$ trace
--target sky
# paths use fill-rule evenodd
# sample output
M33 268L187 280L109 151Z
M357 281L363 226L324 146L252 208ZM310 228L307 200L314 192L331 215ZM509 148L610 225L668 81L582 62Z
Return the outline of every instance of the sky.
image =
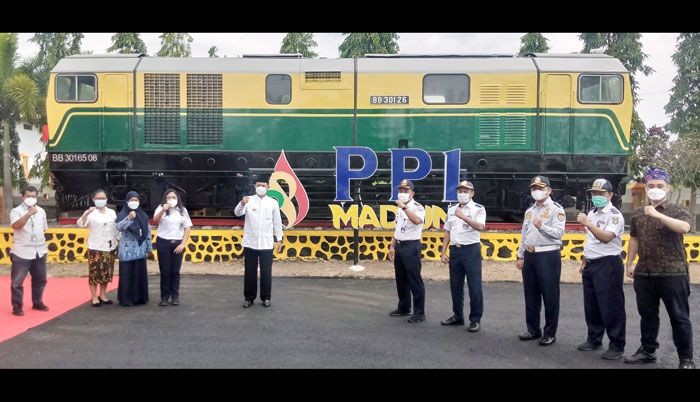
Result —
M647 127L665 125L669 120L664 111L673 85L672 81L677 71L672 61L671 57L675 49L678 33L642 33L643 50L648 56L645 63L653 68L655 72L646 77L638 73L639 93L638 113ZM398 33L400 53L516 53L520 46L520 39L525 33ZM189 33L193 36L192 57L207 57L210 46L217 46L219 56L235 57L244 54L260 54L279 53L281 42L286 33ZM578 39L578 33L543 33L549 39L550 53L563 53L580 52L584 43ZM339 57L338 47L344 38L341 33L315 33L314 38L318 45L315 50L319 57L335 58ZM104 53L111 44L112 33L85 33L81 48L85 51L91 51L95 54ZM19 52L21 57L26 57L36 54L39 46L29 41L34 33L19 33ZM154 55L160 48L159 33L142 33L141 36L145 43L149 54Z

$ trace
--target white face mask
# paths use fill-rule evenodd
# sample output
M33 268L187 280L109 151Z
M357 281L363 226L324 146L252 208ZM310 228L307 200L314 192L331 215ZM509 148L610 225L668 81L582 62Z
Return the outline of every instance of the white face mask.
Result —
M407 193L399 193L398 195L398 199L403 202L405 203L409 201L410 199L410 195Z
M29 207L36 205L37 201L38 200L34 197L28 197L24 199L24 203Z
M267 190L267 188L262 186L257 186L256 189L256 193L260 196L262 196L266 194Z
M94 199L94 203L97 208L102 208L106 206L107 202L107 200L105 199L96 199L95 201Z
M458 193L457 196L460 203L463 204L469 203L471 199L471 195L467 193Z
M666 197L667 191L663 189L658 188L654 188L647 191L647 193L648 197L653 201L659 201Z
M128 204L127 204L130 209L135 210L139 207L140 203L137 201L129 201Z
M537 201L539 201L545 198L546 196L546 192L542 190L535 190L531 192L531 197Z
M176 207L178 201L175 197L175 199L169 199L167 200L167 204L172 208Z

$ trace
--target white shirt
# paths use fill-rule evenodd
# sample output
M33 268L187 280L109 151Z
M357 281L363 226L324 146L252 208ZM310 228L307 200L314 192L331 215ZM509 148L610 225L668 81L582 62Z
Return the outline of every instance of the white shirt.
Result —
M182 213L179 208L169 208L170 213L164 212L163 213L157 229L157 237L167 240L182 240L184 237L184 229L193 226L188 213L184 208ZM155 216L163 209L161 204L155 211L154 216Z
M245 219L243 241L243 247L259 250L264 250L273 249L273 231L277 241L281 242L283 234L282 227L282 223L279 205L276 199L268 196L260 197L257 195L250 195L248 201L244 206L240 201L233 212L238 216L245 214Z
M13 237L13 246L11 250L12 254L23 259L36 259L38 253L39 259L48 253L44 233L48 226L45 211L37 205L37 212L29 218L24 226L20 229L15 229ZM28 212L29 208L23 203L11 210L10 217L11 224L13 224Z
M426 213L424 207L413 199L411 199L406 205L407 209L410 210L421 219L420 224L415 224L411 222L407 215L401 208L397 208L396 212L395 221L396 223L394 236L398 241L417 240L421 240L422 236L422 231Z
M97 208L83 219L85 220L80 219L76 222L79 227L89 227L88 244L88 249L98 251L113 251L117 246L116 214L112 209L105 207L102 212Z
M522 228L521 237L521 243L517 251L518 258L523 258L525 250L527 246L537 246L562 245L562 237L564 233L566 216L563 207L548 197L541 206L534 204L526 211ZM535 218L539 218L543 221L540 230L532 223Z
M465 245L480 243L480 232L472 227L466 222L460 218L456 216L456 211L458 207L465 215L481 224L485 224L486 218L486 213L485 209L482 205L475 203L472 199L469 202L460 208L458 204L448 207L447 218L443 228L450 233L450 244L454 245L458 244Z
M624 231L624 218L618 209L609 202L606 206L599 210L596 208L592 209L587 215L590 222L594 224L597 228L606 232L611 232L616 235L610 242L604 243L597 239L587 227L586 229L586 241L584 247L584 258L589 259L593 259L608 256L613 256L620 255L622 251L622 241L621 236Z

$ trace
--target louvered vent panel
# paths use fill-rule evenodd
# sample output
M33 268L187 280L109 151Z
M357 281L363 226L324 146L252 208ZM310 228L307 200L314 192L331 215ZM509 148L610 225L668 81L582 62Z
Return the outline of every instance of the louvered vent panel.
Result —
M496 84L487 84L485 85L481 85L480 90L480 98L482 104L501 104L501 86Z
M187 74L187 104L188 108L187 119L187 145L217 145L222 144L223 121L222 106L223 91L222 86L222 75L218 74Z
M144 122L144 140L146 144L180 144L180 89L179 74L158 74L146 73L144 84L145 101Z

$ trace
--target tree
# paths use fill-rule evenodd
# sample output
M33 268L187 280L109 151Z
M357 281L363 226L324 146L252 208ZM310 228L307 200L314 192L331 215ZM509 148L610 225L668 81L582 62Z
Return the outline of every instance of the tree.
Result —
M303 55L303 57L310 58L314 58L319 55L311 49L317 46L316 42L313 38L313 33L288 33L283 39L282 44L280 49L280 53L285 54L293 54L298 53Z
M546 53L550 48L548 45L548 39L540 33L526 33L521 39L521 46L519 52L519 56L524 56L530 53Z
M34 80L38 87L40 99L46 99L50 72L59 61L68 56L81 53L81 43L84 36L82 33L36 33L30 40L39 46L39 51L35 56L25 59L18 68L19 71L24 73ZM30 171L29 177L40 177L43 183L48 183L49 177L48 159L36 159ZM45 102L40 102L37 111L33 120L28 122L38 127L46 123L47 120L45 106ZM33 176L36 174L42 174L42 176Z
M637 93L638 85L635 78L636 73L641 73L648 77L654 70L643 62L649 57L642 51L641 34L637 33L581 33L579 37L584 43L583 53L590 53L593 49L604 48L604 53L619 59L629 72L633 99L633 113L630 137L630 144L633 149L647 141L645 126L635 110L638 99ZM630 174L636 178L641 176L640 164L635 153L632 153L630 159Z
M158 37L161 39L161 48L157 53L157 57L191 57L191 43L193 42L193 38L187 33L164 33Z
M106 51L110 53L116 52L122 54L140 53L145 54L147 53L147 48L139 33L117 33L111 37L112 45Z
M217 55L218 48L216 46L212 46L208 51L209 58L216 58L220 57Z
M682 184L690 189L690 206L689 211L692 218L691 226L693 231L697 230L695 215L698 188L700 188L700 137L700 33L681 33L677 39L676 50L672 59L678 70L673 82L672 92L668 103L665 107L665 112L671 116L670 122L666 125L666 129L678 135L678 145L675 150L679 155L679 165L673 176L677 175Z
M345 58L362 57L368 54L394 54L398 53L399 49L398 41L399 37L397 33L343 33L345 38L339 47L340 57Z
M38 85L26 74L17 70L15 66L18 60L17 51L17 34L0 33L0 128L2 132L3 158L3 188L5 200L5 208L4 215L9 223L9 213L13 205L13 175L16 182L23 181L23 176L17 152L18 136L14 129L15 124L21 120L28 121L34 121L40 99Z
M635 79L635 75L640 72L646 76L654 72L653 68L643 63L649 56L642 51L641 33L583 33L578 37L584 41L583 53L590 53L593 49L604 48L604 53L619 59L629 72L630 76L635 106L637 101L637 93L638 85Z

